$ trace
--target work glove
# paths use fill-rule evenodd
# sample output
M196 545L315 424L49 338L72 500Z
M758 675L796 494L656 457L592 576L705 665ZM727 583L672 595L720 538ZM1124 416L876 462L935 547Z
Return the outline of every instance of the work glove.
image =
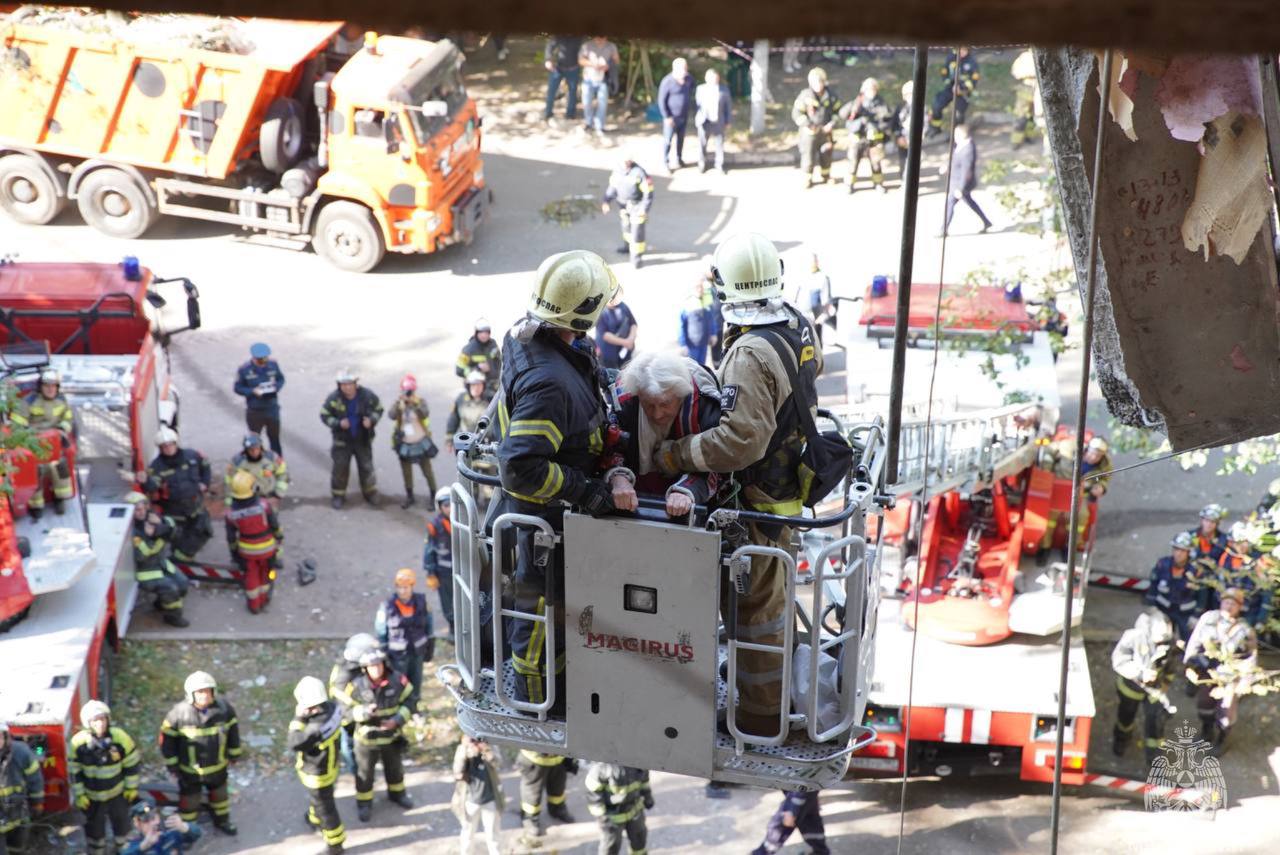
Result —
M567 757L563 760L562 765L566 773L570 775L576 775L579 771L580 767L579 762L576 758Z
M650 793L646 793L644 797L644 806L646 810L652 810L655 805L655 801L653 795Z
M81 795L76 798L75 803L76 808L82 811L87 811L90 805L90 800L87 795Z
M126 801L131 804L137 800L138 796L138 791L135 789L126 789L123 794Z
M595 479L588 479L584 484L576 503L585 511L594 517L601 517L614 509L610 487L602 481Z
M363 705L357 705L352 708L352 719L358 723L362 723L368 720L369 714L367 707Z

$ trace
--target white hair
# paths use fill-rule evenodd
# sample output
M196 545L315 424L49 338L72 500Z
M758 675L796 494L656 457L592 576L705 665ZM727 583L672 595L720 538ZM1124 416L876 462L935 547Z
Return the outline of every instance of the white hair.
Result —
M643 397L671 395L683 399L693 392L693 380L689 362L681 356L659 351L647 351L638 355L624 368L619 377L619 383L625 392Z

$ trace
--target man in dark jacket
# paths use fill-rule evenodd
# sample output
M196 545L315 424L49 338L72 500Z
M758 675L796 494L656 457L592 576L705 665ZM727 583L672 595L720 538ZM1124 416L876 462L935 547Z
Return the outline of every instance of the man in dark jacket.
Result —
M215 827L226 834L235 836L238 830L231 820L228 790L228 764L237 760L242 753L236 712L228 702L215 696L217 683L208 672L197 671L188 676L184 684L185 700L175 705L166 715L160 730L160 748L165 764L178 781L180 817L188 823L198 819L202 795L207 793L207 803L213 815Z
M334 509L341 509L344 504L352 457L355 458L361 490L367 503L376 507L379 501L372 455L372 443L376 424L383 414L383 408L376 394L359 384L358 375L344 368L336 376L337 389L330 393L323 403L320 418L332 433L331 457L332 461L331 488L331 504Z
M985 233L993 225L971 195L977 184L977 172L978 164L976 147L966 126L958 124L955 128L955 144L948 183L948 192L943 233L948 233L956 203L962 200L979 217L983 224L980 232Z
M297 753L296 767L299 779L308 792L309 808L305 817L308 827L321 831L330 855L342 853L346 835L334 798L334 788L338 774L338 760L343 714L339 705L327 697L324 683L311 675L301 678L294 691L296 705L294 719L290 722L287 743L288 749Z
M30 834L30 820L43 814L44 796L44 782L40 762L26 743L14 739L6 722L0 720L0 852L9 851L20 854L25 848Z
M433 658L434 644L432 621L424 593L416 592L416 574L412 568L401 568L395 575L395 593L380 605L375 618L375 634L386 650L392 668L408 677L412 688L408 701L408 707L413 718L420 720L419 705L424 664Z
M672 63L672 71L661 80L658 93L658 104L663 123L663 138L662 163L668 171L683 167L682 152L688 118L693 106L695 85L688 68L687 60L678 56ZM670 166L669 157L673 136L676 144L676 166Z
M204 455L197 450L179 447L177 432L167 426L157 430L156 439L159 453L139 479L144 485L143 489L163 514L173 520L174 532L171 541L175 558L182 562L191 561L213 535L211 520L203 502L211 482L211 467Z
M648 212L652 205L654 189L653 181L644 169L628 156L610 176L601 205L602 212L608 214L611 204L618 203L623 241L617 251L621 254L628 254L633 265L638 269L642 263L642 257L647 247L645 235Z
M823 69L815 67L808 72L808 87L800 92L793 105L792 118L799 130L799 141L800 167L803 174L806 189L813 185L812 169L816 159L822 182L829 181L833 148L832 135L841 103L837 95L827 84L827 75Z
M650 788L648 772L639 768L594 762L588 768L585 778L589 811L596 817L601 833L598 850L599 855L620 855L624 834L631 853L647 852L647 828L645 810L654 807L654 799Z
M597 254L580 250L553 255L539 266L527 316L508 332L503 349L506 359L497 411L499 442L497 453L502 487L489 507L489 520L508 512L539 516L559 530L563 515L562 499L596 516L612 510L609 487L591 476L597 469L606 414L599 366L584 339L619 286L615 275ZM535 544L532 529L508 530L497 548L514 554L513 605L519 611L544 614L548 600L559 605L563 598L563 552L553 548L549 560ZM535 704L546 702L544 682L552 673L560 683L551 712L563 715L563 627L557 626L555 651L546 650L532 620L510 619L506 626L515 672L515 700ZM564 609L555 608L558 623Z
M133 506L132 542L136 581L141 591L154 597L153 604L167 624L181 628L190 625L183 615L184 599L190 585L185 576L170 561L171 548L170 541L174 530L173 521L152 507L147 497L140 492L132 492L125 497L125 501Z
M413 803L405 789L402 756L404 741L402 729L410 714L406 704L412 691L408 678L388 667L386 654L378 648L364 652L360 660L363 671L345 688L343 703L350 708L355 727L356 793L358 816L361 822L369 822L371 818L374 778L378 761L382 763L389 799L405 809L412 809Z
M498 388L502 360L501 352L497 342L493 340L491 323L486 319L480 318L475 321L473 335L464 345L455 363L455 373L465 384L469 384L471 375L478 371L482 374L487 396L491 398Z
M239 367L234 385L234 392L246 399L246 424L250 433L259 434L265 430L272 451L277 455L282 454L280 435L280 409L278 395L286 380L277 362L270 358L271 350L267 344L259 342L250 346L250 359Z
M554 104L562 82L567 86L566 120L576 119L578 94L581 75L581 69L579 65L579 54L584 40L580 37L572 36L553 36L547 40L544 51L544 67L548 73L544 119L550 124L553 114Z
M863 81L858 97L840 109L839 116L844 120L848 131L850 171L848 181L848 192L854 193L859 166L865 157L869 162L873 186L880 192L885 192L883 169L885 143L893 132L895 118L891 109L880 95L878 81L874 78L868 78Z
M136 744L127 732L111 723L109 706L98 700L89 700L81 709L80 718L83 728L73 736L67 752L68 776L71 782L74 806L85 815L84 831L89 855L106 855L109 837L113 834L117 848L122 846L130 831L129 804L137 798L139 783L139 755Z
M714 147L714 167L719 173L724 173L724 144L726 132L732 121L732 106L729 88L720 81L719 73L714 69L708 69L705 75L705 82L697 87L695 94L696 109L695 122L699 143L699 170L704 173L707 169L707 146Z
M427 586L438 591L442 611L449 626L449 638L453 640L454 632L453 572L450 511L452 498L448 487L437 490L436 499L437 512L427 521L424 543L423 570L427 577Z
M963 46L957 51L950 51L943 66L939 71L943 81L943 86L936 95L929 111L929 125L927 136L932 139L943 134L942 114L948 104L955 99L955 122L958 126L964 123L969 100L973 96L980 74L978 65L969 48Z

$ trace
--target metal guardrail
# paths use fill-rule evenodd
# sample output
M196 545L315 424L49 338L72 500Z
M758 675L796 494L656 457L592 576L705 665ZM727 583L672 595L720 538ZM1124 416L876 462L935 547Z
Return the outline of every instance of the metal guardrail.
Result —
M453 603L455 618L461 618L455 628L457 671L467 689L475 692L482 664L480 628L482 624L479 599L482 564L478 546L480 528L483 524L473 498L460 482L455 482L450 488L451 546L454 564Z
M546 693L544 701L537 703L516 700L508 696L500 667L495 668L495 690L500 702L509 708L536 714L540 721L546 721L548 712L555 703L555 690L556 632L554 616L555 609L550 596L545 598L544 614L502 607L502 580L509 572L505 565L507 550L502 548L502 535L507 529L517 526L534 528L550 540L552 549L560 541L549 521L530 515L509 513L498 516L492 527L493 556L492 597L495 618L493 622L493 648L497 657L503 649L503 619L508 617L542 624L545 636L544 649L548 666L545 670ZM546 579L550 583L550 567Z
M726 706L726 722L729 732L735 740L737 753L741 754L746 744L768 747L780 746L786 739L790 730L790 694L795 616L795 561L789 552L780 548L748 544L735 550L729 559L731 577L730 612L725 621L728 661L727 683L730 699ZM781 645L765 644L738 640L737 577L743 561L749 566L751 556L780 559L784 563L785 579L783 621L783 641ZM737 650L746 650L776 655L782 657L781 698L779 717L779 732L773 736L764 737L743 733L736 724L737 705L733 702L732 694L737 688Z
M814 621L809 668L808 735L812 742L825 742L848 730L855 723L857 679L853 679L858 666L867 573L866 542L861 536L851 536L832 542L821 551L813 564L813 609ZM818 678L821 654L837 646L841 646L838 673L842 675L839 706L842 713L838 724L824 731L818 732L819 686ZM846 581L845 631L833 637L822 640L822 616L824 612L825 585L826 581ZM844 552L845 570L828 573L827 566L831 556Z
M901 452L898 481L886 489L897 495L921 490L927 481L934 494L956 488L975 478L996 470L1006 458L1016 453L1036 438L1041 409L1040 404L1017 404L991 411L903 425L901 433Z

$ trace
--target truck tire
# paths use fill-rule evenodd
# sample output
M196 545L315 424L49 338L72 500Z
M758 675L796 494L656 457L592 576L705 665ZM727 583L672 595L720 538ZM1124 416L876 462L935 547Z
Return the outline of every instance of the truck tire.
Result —
M100 232L116 238L133 239L142 236L158 219L159 213L144 190L132 176L119 169L103 168L89 173L80 184L77 193L77 204L84 220Z
M259 142L260 158L265 168L276 173L284 173L301 157L304 139L304 114L302 106L295 99L282 97L274 100L269 107L260 129Z
M386 252L380 228L367 208L357 203L345 201L336 201L325 206L318 215L312 241L314 250L335 266L346 271L363 273L370 271L380 263Z
M48 174L40 161L29 155L14 154L0 157L0 206L14 219L22 223L37 225L47 224L55 219L65 207L67 199L64 187L60 187Z

